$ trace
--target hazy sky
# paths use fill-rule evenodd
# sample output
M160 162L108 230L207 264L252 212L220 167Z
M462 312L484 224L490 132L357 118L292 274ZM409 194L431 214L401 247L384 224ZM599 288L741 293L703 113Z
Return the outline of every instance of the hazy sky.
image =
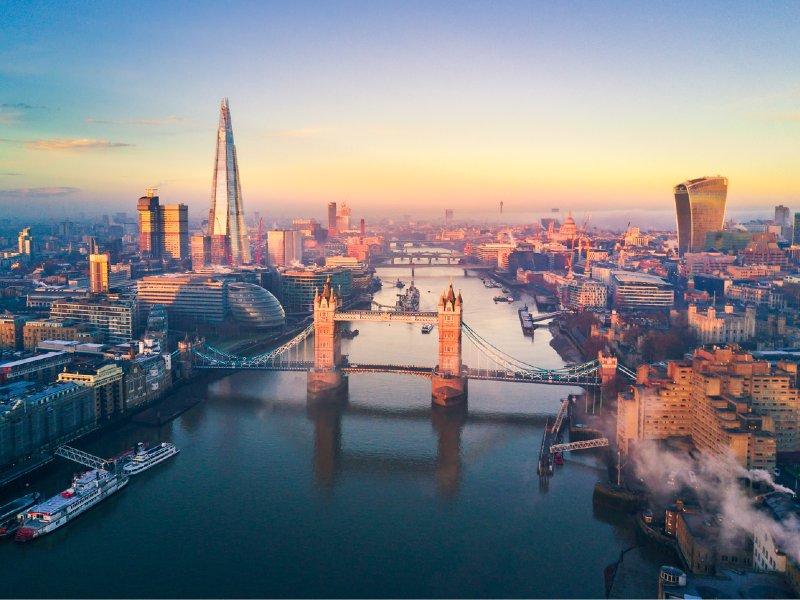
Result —
M208 210L220 98L229 96L246 211L282 217L291 214L322 217L327 201L348 199L355 215L455 210L457 214L489 212L503 199L507 213L539 212L554 205L579 212L609 209L673 209L672 185L689 178L722 173L730 179L730 209L768 208L780 202L800 210L800 2L410 2L137 2L0 2L0 208L47 212L127 210L131 215L146 186L157 186L163 201L188 203L193 218Z

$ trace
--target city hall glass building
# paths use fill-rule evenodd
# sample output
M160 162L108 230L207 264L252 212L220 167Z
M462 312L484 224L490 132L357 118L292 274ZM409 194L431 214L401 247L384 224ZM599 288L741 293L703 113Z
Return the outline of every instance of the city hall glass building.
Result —
M716 177L705 177L686 181L674 187L676 207L679 255L689 252L698 252L704 249L706 233L723 230L728 181L726 177Z

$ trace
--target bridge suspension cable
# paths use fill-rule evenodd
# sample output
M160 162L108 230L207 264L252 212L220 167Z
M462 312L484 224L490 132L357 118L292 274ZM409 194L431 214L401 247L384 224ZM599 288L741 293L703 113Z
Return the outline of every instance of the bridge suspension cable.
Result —
M465 336L480 350L486 354L497 363L508 370L533 374L537 373L542 374L546 373L572 375L586 375L596 371L599 365L597 360L589 361L575 366L549 370L527 363L504 352L476 332L466 323L461 323Z
M264 366L279 361L281 355L294 348L304 341L307 337L313 334L314 326L312 323L296 336L282 345L268 352L253 356L240 356L228 353L209 345L204 346L204 351L199 349L193 349L193 352L204 360L219 367L242 368Z

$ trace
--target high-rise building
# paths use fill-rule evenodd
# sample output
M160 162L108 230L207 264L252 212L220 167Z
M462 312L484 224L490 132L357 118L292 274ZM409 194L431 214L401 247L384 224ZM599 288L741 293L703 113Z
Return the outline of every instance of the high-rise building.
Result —
M99 294L109 292L109 255L104 253L102 254L90 254L89 259L90 292L94 294Z
M790 210L787 206L779 205L774 208L774 223L783 227L787 227L791 225L791 219Z
M674 191L677 221L679 254L702 251L706 233L713 231L719 231L723 229L728 182L726 177L705 177L686 181L675 186Z
M18 240L18 249L19 253L28 257L32 257L34 253L34 242L30 227L26 227L19 233Z
M197 271L211 264L211 237L201 233L197 233L192 236L191 242L192 270Z
M792 246L800 245L800 212L796 212L794 215L794 221L792 239Z
M148 189L146 195L139 199L137 207L139 218L140 251L142 255L156 259L160 258L182 260L190 256L188 221L188 208L186 204L166 205L160 205L159 197L155 195L155 189Z
M160 207L160 212L162 243L162 257L180 260L187 259L190 255L188 221L188 207L184 204L179 204L175 205L165 205Z
M51 317L55 319L71 320L92 325L104 333L108 342L117 343L129 342L132 338L137 315L137 305L135 300L103 296L83 299L59 300L52 303L50 311Z
M336 216L336 229L339 233L350 230L350 226L351 210L344 202L339 209Z
M329 202L328 207L328 229L330 237L335 237L336 233L337 217L337 207L336 202Z
M267 232L267 248L269 265L274 267L291 265L301 263L303 258L303 249L302 232L295 230L275 230Z
M160 258L160 254L159 199L155 194L155 189L148 189L145 196L141 197L138 201L137 208L139 215L139 247L141 255L153 258Z
M244 216L244 212L236 151L233 135L229 106L227 98L221 102L212 192L208 231L212 242L212 263L237 265L251 262L248 236Z

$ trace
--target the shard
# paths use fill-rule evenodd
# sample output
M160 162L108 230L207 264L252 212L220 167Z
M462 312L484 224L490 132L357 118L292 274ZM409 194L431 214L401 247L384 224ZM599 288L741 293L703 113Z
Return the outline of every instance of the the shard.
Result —
M236 152L233 135L229 106L226 97L221 103L210 213L209 217L208 234L211 238L211 259L213 264L238 265L251 262L249 242L244 217L244 213Z

